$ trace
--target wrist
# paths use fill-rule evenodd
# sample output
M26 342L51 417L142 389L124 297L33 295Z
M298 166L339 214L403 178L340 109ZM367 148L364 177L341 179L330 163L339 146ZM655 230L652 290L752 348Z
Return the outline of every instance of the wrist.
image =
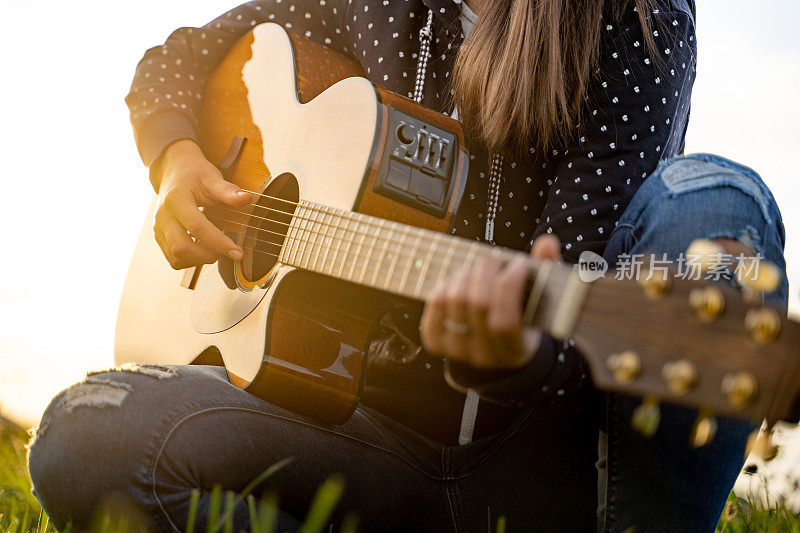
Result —
M180 164L188 158L204 157L201 149L197 143L190 139L181 139L170 144L164 151L162 155L162 167L166 172L175 167L176 164Z
M482 370L473 368L466 364L446 359L443 363L444 379L450 387L459 392L465 392L470 389L474 390L484 399L501 405L518 406L546 395L549 390L548 378L553 370L557 356L553 341L549 336L543 335L534 352L524 367L513 369L504 369Z
M162 186L169 181L170 176L176 175L175 169L186 168L191 161L204 156L201 149L197 143L190 139L181 139L170 144L156 161L151 169L158 175L159 181Z

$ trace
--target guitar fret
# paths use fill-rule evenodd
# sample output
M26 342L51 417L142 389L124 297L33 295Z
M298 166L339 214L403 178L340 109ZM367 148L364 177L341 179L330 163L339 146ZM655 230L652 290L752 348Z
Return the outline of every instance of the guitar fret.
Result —
M314 270L324 272L325 259L327 256L328 251L330 247L326 245L326 241L328 238L328 231L331 226L330 222L326 222L326 217L330 216L327 210L324 206L319 206L319 208L322 213L322 226L323 226L321 247L317 249L314 264ZM322 267L318 270L317 263L322 248L324 248L325 253L323 255Z
M294 225L290 223L288 227L285 239L278 258L278 262L282 263L286 263L289 256L294 245L293 235L294 229L295 231Z
M351 266L350 270L348 274L348 279L352 281L352 278L358 258L366 236L366 234L361 228L361 224L360 220L356 222L357 226L357 231L361 237L354 254L355 256L353 261L351 261ZM360 215L356 215L360 218Z
M318 216L320 215L317 204L312 204L312 236L311 247L306 264L307 268L312 271L316 270L316 263L320 250L320 246L318 240L320 236L320 232ZM312 260L312 255L313 257L313 263Z
M390 241L391 235L391 229L389 235L385 238L378 261L371 280L371 285L375 285L379 273L383 262L384 257ZM378 224L378 235L380 236L385 221L381 218Z
M374 247L377 241L379 234L380 228L378 228L378 236L373 236L372 241L368 246L367 255L362 266L361 272L359 276L359 283L363 283L365 276L367 267L372 259L372 255L374 251Z
M332 276L336 268L337 260L340 257L343 243L346 234L342 223L345 219L339 211L335 209L332 210L336 218L336 220L332 248L335 243L335 249L333 249L333 254L329 268L329 274Z
M326 264L330 249L335 247L331 260L331 264L328 270L327 274L331 275L336 264L336 259L340 250L341 244L341 239L337 237L337 234L341 228L340 227L341 217L334 209L330 209L332 220L331 224L333 228L333 233L330 247L326 251L325 257L323 261L323 270L325 270L325 264Z
M298 207L298 213L297 213L299 228L298 226L299 238L299 242L291 261L292 265L298 265L297 260L297 255L300 254L300 259L302 260L303 251L307 244L307 240L305 236L306 230L306 226L308 222L307 218L305 215L305 205Z
M355 238L355 233L350 230L350 223L352 219L351 217L347 217L345 232L350 232L350 238L347 244L338 273L337 272L337 277L342 278L343 271L348 259L350 250L352 245Z
M346 227L347 221L337 210L336 214L337 218L334 234L335 249L333 249L333 254L328 274L333 275L337 267L337 261L343 260L343 247L345 243L346 235Z
M301 267L307 269L308 269L310 261L316 246L316 241L317 233L315 225L316 225L316 211L313 207L313 204L309 204L308 213L308 235L307 241L308 245L304 251L303 256L301 259Z
M537 269L536 278L530 293L523 315L523 324L532 324L541 299L551 272L553 263L548 261L543 261Z
M325 245L325 239L326 235L325 230L325 213L321 210L319 205L315 204L315 212L314 219L316 226L313 243L314 245L314 257L313 261L310 265L311 270L317 271L317 263L322 250Z
M437 247L437 241L439 237L439 234L434 234L427 254L421 271L419 275L417 283L414 290L414 296L420 296L420 290L422 287L426 277L427 272L430 266L431 257L434 253Z
M466 257L464 264L465 268L470 268L472 265L476 255L476 249L478 246L476 242L469 243L469 250Z
M415 266L419 260L416 256L417 254L417 247L419 243L420 239L420 233L417 233L415 242L411 250L411 257L406 261L406 265L402 276L399 289L403 293L407 292L406 286L411 269L412 265Z
M316 238L317 234L315 228L316 216L316 212L313 208L313 204L309 204L309 227L310 227L308 239L307 240L311 246L308 249L308 255L305 254L306 250L304 248L300 263L302 268L308 269L309 261L316 245Z
M319 206L323 212L323 224L325 228L323 234L323 244L324 252L322 258L322 263L318 271L325 273L325 266L330 249L332 246L332 239L328 245L327 242L330 238L329 231L330 228L334 228L334 237L335 235L335 227L333 224L333 215L331 214L326 206ZM326 216L328 220L326 223Z
M385 287L386 290L390 290L392 280L394 271L399 258L399 251L403 250L406 241L408 236L409 227L404 225L402 235L401 233L399 244L396 248L393 254L392 262L390 264L390 268L387 277Z
M455 239L451 239L442 265L440 266L439 273L436 279L435 285L438 286L443 282L448 275L450 266L452 259L453 254L455 250L457 242Z

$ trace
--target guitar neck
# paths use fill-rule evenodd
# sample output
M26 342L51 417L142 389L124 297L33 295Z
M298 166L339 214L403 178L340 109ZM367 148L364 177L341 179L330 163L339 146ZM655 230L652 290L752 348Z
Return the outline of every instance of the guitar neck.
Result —
M534 259L526 254L356 213L301 201L293 216L279 259L283 264L311 271L415 300L423 300L437 286L463 268L472 266L478 260L491 257L507 262L517 259L525 260L531 272L532 286L526 305L525 322L548 329L555 337L564 338L570 333L579 312L586 288L571 268Z

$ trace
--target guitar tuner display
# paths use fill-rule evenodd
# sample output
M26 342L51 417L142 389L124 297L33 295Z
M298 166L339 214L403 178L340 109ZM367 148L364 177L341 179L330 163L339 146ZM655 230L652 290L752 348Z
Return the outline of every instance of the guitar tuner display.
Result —
M375 192L392 198L439 217L445 217L447 204L452 195L455 156L457 152L457 138L455 134L430 124L418 117L410 115L389 106L389 132L379 170L373 187Z

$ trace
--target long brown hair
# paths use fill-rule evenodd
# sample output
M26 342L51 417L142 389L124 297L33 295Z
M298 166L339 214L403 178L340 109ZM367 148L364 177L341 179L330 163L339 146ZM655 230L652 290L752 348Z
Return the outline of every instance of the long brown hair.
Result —
M600 36L608 15L619 22L625 9L636 6L648 49L655 50L649 20L654 0L607 0L614 3L610 8L605 0L487 0L482 7L477 21L461 46L453 74L454 99L467 131L477 136L493 151L510 152L526 150L530 145L545 150L572 138L583 111L584 98L599 60Z

